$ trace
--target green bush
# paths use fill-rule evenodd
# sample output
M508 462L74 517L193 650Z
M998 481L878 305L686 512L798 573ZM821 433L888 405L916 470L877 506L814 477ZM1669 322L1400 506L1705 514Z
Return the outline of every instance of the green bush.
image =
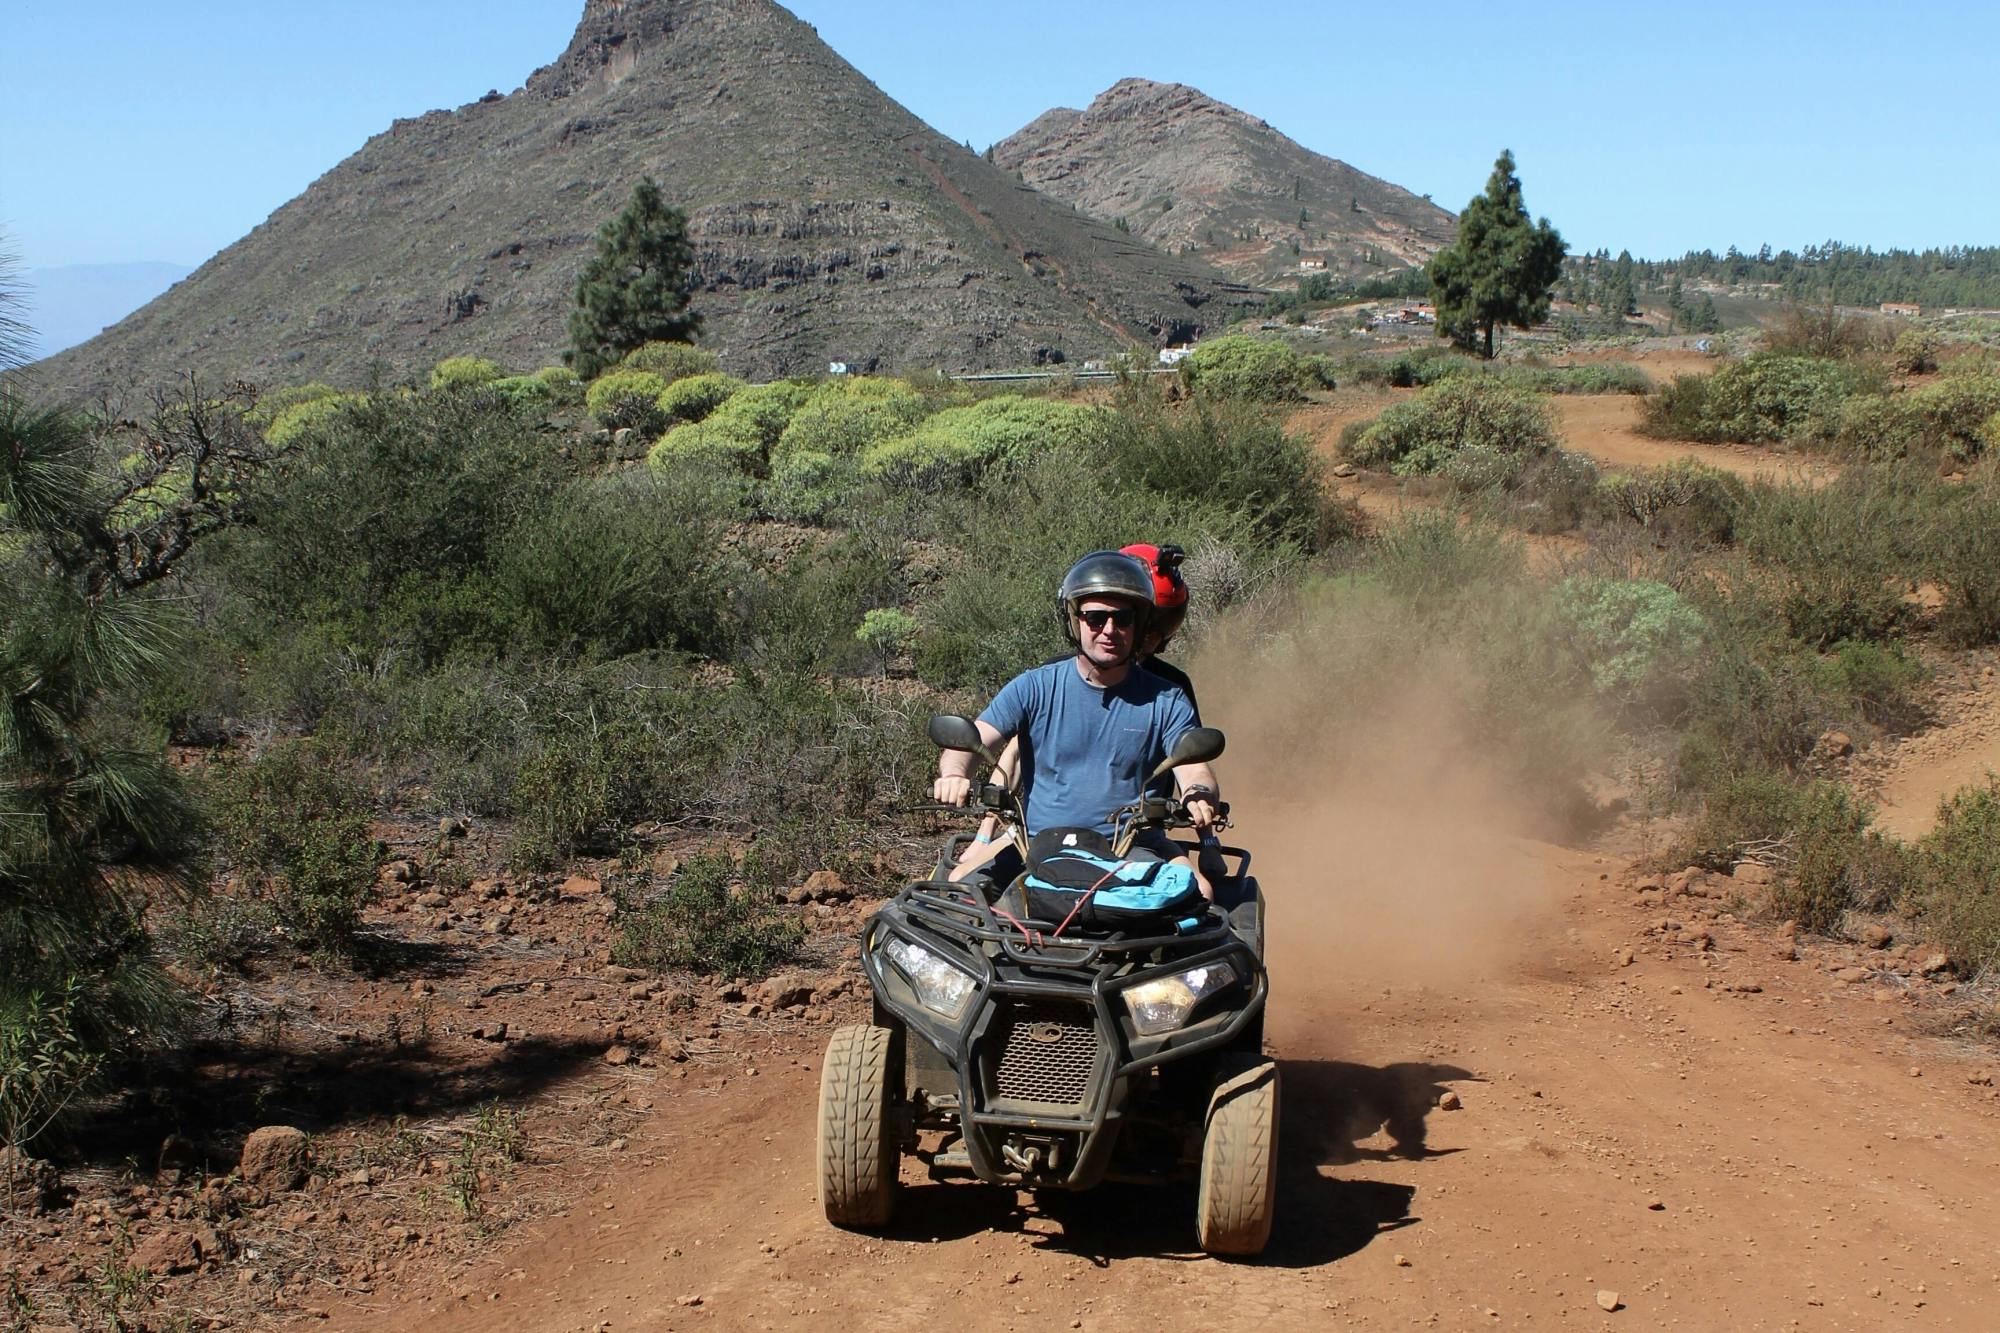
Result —
M261 429L267 429L271 422L289 408L317 400L343 396L342 391L324 383L315 381L302 385L282 387L260 397L254 409L247 418Z
M1855 398L1845 405L1836 437L1845 448L1868 459L1886 460L1915 455L1938 455L1963 463L1976 459L1988 449L1987 424L2000 409L2000 375L1962 373L1945 375L1913 388Z
M1849 363L1813 357L1759 353L1740 361L1727 363L1708 375L1682 374L1645 401L1641 430L1659 437L1714 442L1772 443L1795 439L1831 439L1838 433L1843 403L1849 396L1873 387L1863 372Z
M668 419L658 402L667 385L662 376L650 371L618 369L607 372L590 383L585 396L585 406L590 415L607 429L629 428L646 437L656 436L666 428Z
M769 885L736 883L737 868L726 854L708 851L689 858L674 871L663 890L649 898L621 891L614 923L621 933L613 955L622 964L653 969L674 968L741 978L759 977L798 956L807 934L800 922L777 911Z
M1915 555L1904 548L1914 527L1909 515L1911 498L1866 470L1852 469L1826 485L1762 485L1750 488L1738 523L1746 548L1772 566L1782 585L1781 608L1790 633L1810 644L1822 648L1845 639L1881 638L1900 631L1909 613L1894 579L1907 573Z
M716 353L681 342L652 341L635 348L626 354L619 363L621 369L651 372L669 384L681 379L713 373L719 369Z
M264 439L275 448L290 448L313 431L336 421L345 410L363 400L360 394L334 393L306 399L289 405L276 413L264 431Z
M1938 615L1938 628L1949 641L1966 647L2000 642L2000 485L1990 476L1982 481L1948 490L1922 537L1921 568L1938 584L1945 598Z
M1938 369L1938 355L1942 345L1942 338L1934 328L1923 325L1913 325L1902 330L1896 335L1889 358L1891 366L1900 373L1907 375L1931 374Z
M345 774L335 756L311 741L282 742L253 760L223 766L210 781L209 805L221 853L242 877L258 881L251 893L269 902L278 926L307 948L339 954L352 951L359 910L373 883L378 851L370 830L370 801L363 787Z
M1727 544L1733 540L1746 488L1740 477L1692 460L1682 459L1660 467L1615 474L1602 479L1602 497L1613 513L1665 539L1711 545Z
M1096 452L1098 466L1121 481L1188 506L1211 506L1234 517L1248 543L1269 552L1284 548L1323 551L1358 535L1361 518L1328 485L1321 459L1309 440L1287 432L1282 416L1265 405L1238 399L1201 399L1186 405L1170 405L1156 395L1140 393L1121 398L1118 412L1100 420L1101 432Z
M562 652L588 647L615 655L661 648L720 655L729 641L729 576L721 556L721 517L730 506L695 477L633 471L578 481L512 530L496 561L497 598L517 627L518 639Z
M1865 640L1839 642L1814 665L1812 681L1822 693L1850 708L1873 725L1902 728L1915 725L1922 713L1911 692L1927 675L1921 662L1908 656L1899 645Z
M1838 929L1846 912L1861 902L1868 892L1863 874L1873 861L1871 843L1880 843L1880 835L1870 830L1871 814L1840 783L1814 782L1802 789L1795 818L1787 833L1791 843L1791 865L1773 886L1772 907L1780 916L1797 921L1802 928L1825 933Z
M1198 395L1266 402L1287 402L1299 399L1306 387L1319 387L1323 380L1318 366L1303 363L1295 350L1287 343L1241 335L1229 335L1199 343L1181 363L1180 377Z
M1938 825L1918 843L1916 880L1906 902L1959 969L1972 976L2000 966L2000 781L1989 776L1984 785L1964 787L1940 804Z
M544 367L529 375L510 376L492 381L489 387L523 410L541 413L580 405L584 399L584 384L574 372L565 366Z
M490 567L516 522L545 506L576 472L548 447L536 425L496 395L476 389L381 395L343 407L333 419L304 434L283 461L247 489L244 503L255 524L231 535L217 562L238 603L236 614L257 620L250 633L281 624L320 625L332 646L373 652L392 645L426 663L472 644L505 645L513 628L495 600Z
M1555 587L1556 606L1571 626L1571 640L1594 686L1602 693L1624 701L1644 700L1686 680L1691 674L1706 635L1706 620L1676 590L1652 580L1570 577Z
M1486 450L1505 455L1540 455L1559 444L1552 412L1537 396L1489 379L1464 377L1450 379L1388 408L1354 438L1347 451L1354 462L1371 467L1386 466L1400 476L1438 472L1463 450Z
M927 412L925 397L900 380L845 376L816 386L791 415L771 453L773 462L794 451L817 453L837 457L858 456L874 445L908 432Z
M687 467L706 472L760 476L766 468L765 450L755 437L711 417L707 420L675 426L663 435L647 455L648 466L655 474L663 477Z
M690 423L701 422L744 386L742 381L728 375L712 372L690 376L673 381L663 391L657 400L659 409L672 421Z
M809 451L789 453L775 465L757 493L758 508L767 516L786 522L819 526L850 506L863 482L857 461Z
M429 376L429 388L436 389L470 387L492 383L508 375L505 368L495 361L471 355L460 355L445 358L435 365Z
M1059 452L1078 449L1103 436L1107 414L1100 409L1041 398L1000 395L965 406L946 408L924 421L914 432L870 446L860 457L863 474L903 486L925 489L968 484L990 468L1023 461L1031 452Z

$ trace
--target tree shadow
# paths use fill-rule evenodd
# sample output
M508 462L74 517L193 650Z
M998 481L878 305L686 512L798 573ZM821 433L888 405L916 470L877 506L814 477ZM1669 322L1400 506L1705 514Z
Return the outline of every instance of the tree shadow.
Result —
M123 1094L102 1106L73 1135L73 1157L99 1167L134 1161L149 1169L166 1135L178 1135L194 1145L194 1158L216 1173L232 1169L243 1138L260 1125L287 1124L314 1134L372 1120L447 1116L496 1099L511 1103L526 1099L602 1058L602 1040L534 1037L493 1047L490 1054L474 1060L441 1055L427 1038L399 1044L358 1042L327 1048L307 1048L284 1042L209 1041L162 1054L129 1069Z
M1445 1154L1426 1146L1426 1120L1446 1082L1473 1078L1467 1071L1444 1065L1405 1063L1376 1067L1337 1061L1284 1061L1275 1228L1268 1248L1250 1263L1287 1269L1323 1266L1359 1252L1381 1234L1415 1224L1415 1186L1327 1174L1325 1167L1394 1159L1421 1161ZM1154 1186L1111 1184L1076 1193L1054 1190L1031 1194L1007 1187L952 1180L905 1187L891 1235L914 1242L955 1239L990 1230L1031 1235L1034 1247L1081 1256L1100 1268L1128 1258L1200 1260L1195 1233L1197 1191L1192 1185ZM1364 1149L1359 1144L1386 1129L1392 1142L1388 1149Z

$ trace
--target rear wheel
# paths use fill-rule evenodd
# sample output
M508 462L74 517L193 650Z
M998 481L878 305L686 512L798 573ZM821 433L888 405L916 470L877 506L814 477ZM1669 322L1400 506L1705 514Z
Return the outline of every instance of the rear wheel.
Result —
M819 1194L827 1221L843 1227L879 1227L892 1217L899 1174L900 1151L892 1136L891 1097L893 1034L886 1028L859 1024L839 1027L829 1041L822 1069L818 1125Z
M1238 1053L1222 1059L1218 1082L1210 1098L1202 1157L1198 1203L1198 1240L1202 1250L1215 1255L1252 1256L1264 1250L1271 1232L1275 1199L1278 1129L1279 1072L1275 1062L1265 1057Z

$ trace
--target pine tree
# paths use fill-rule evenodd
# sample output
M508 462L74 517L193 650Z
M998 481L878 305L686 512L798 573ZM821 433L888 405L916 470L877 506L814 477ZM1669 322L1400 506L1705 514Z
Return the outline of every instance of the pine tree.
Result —
M1532 223L1525 209L1511 151L1502 151L1483 193L1470 201L1460 218L1457 241L1433 257L1427 271L1432 284L1440 333L1490 359L1494 353L1494 328L1499 322L1525 329L1548 315L1550 293L1559 274L1566 246L1546 218Z
M647 176L635 186L626 207L597 232L597 251L577 278L574 308L567 323L572 346L564 358L582 377L591 379L631 350L650 341L690 341L700 332L700 315L687 309L692 285L693 256L683 212L664 201L657 183Z
M150 546L105 545L100 538L123 531L114 506L121 491L92 468L96 442L73 416L27 403L13 385L0 380L0 961L0 1149L26 1144L60 1119L114 1056L161 1031L173 1014L175 988L152 958L142 916L146 898L164 888L184 888L197 822L174 774L158 754L139 748L104 702L165 666L174 637L162 603L135 592L171 566L143 560ZM27 343L11 269L0 263L0 372L19 362Z

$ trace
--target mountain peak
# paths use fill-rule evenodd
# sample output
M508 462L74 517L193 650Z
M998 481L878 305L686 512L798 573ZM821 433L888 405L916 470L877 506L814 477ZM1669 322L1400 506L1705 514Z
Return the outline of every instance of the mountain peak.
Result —
M995 146L994 162L1037 188L1174 252L1196 255L1247 281L1286 284L1296 278L1304 261L1322 262L1328 271L1356 276L1422 262L1452 238L1452 214L1400 188L1298 144L1263 121L1188 85L1125 77L1097 96L1084 111L1052 110Z
M1245 307L1243 288L1201 261L1168 255L1038 194L923 124L770 0L589 0L568 47L515 93L397 121L158 301L47 365L48 382L84 392L156 382L184 369L261 381L358 381L377 363L398 374L467 352L527 370L559 354L574 282L598 228L647 174L687 213L697 281L692 303L726 368L749 377L821 371L830 360L870 369L983 369L1081 357L1129 344L1182 341Z

